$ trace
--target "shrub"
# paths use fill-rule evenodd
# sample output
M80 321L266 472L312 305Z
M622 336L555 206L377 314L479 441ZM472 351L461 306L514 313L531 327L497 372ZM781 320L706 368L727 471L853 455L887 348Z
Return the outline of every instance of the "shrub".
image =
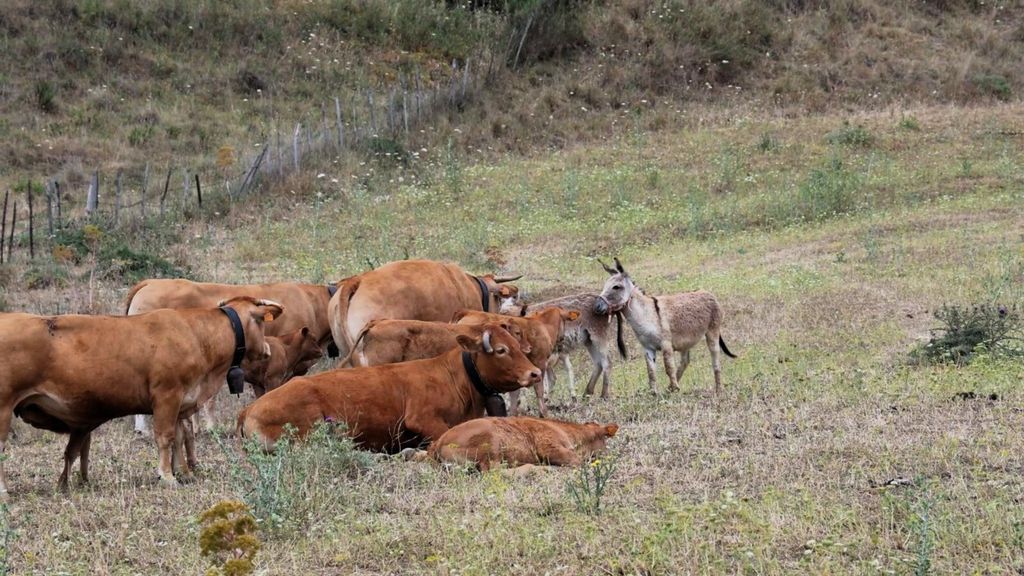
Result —
M977 91L985 95L991 96L1003 101L1008 101L1012 94L1012 90L1008 81L1004 76L995 74L989 75L978 75L973 80L973 84Z
M188 271L179 268L170 262L158 256L144 252L136 251L123 244L106 245L99 251L99 263L106 273L135 283L147 278L154 278L163 277L172 278L187 277Z
M843 125L839 128L826 136L826 140L829 144L853 147L869 147L873 142L873 136L861 125L850 125L849 121L844 121Z
M993 355L1020 357L1024 355L1024 348L1021 344L1021 316L1016 306L1010 307L989 304L965 306L943 304L933 315L942 325L933 331L928 342L911 352L912 360L940 363L952 363L958 366L967 365L978 351L984 350Z
M832 156L824 167L812 170L807 179L799 187L799 205L796 215L804 221L818 221L853 212L856 207L855 194L860 185L860 178L848 169L840 157Z
M243 502L231 500L223 500L201 514L200 521L203 526L200 536L200 552L203 557L210 557L214 565L206 572L207 576L242 576L253 573L253 559L260 548L260 543L256 533L258 529L257 522Z
M30 290L34 290L52 287L62 287L66 285L68 278L68 271L63 267L53 263L41 263L39 264L34 264L25 271L22 279L26 288Z
M293 429L280 439L272 452L266 452L259 440L249 439L243 442L244 453L241 457L219 437L214 438L229 457L232 484L240 488L242 498L248 505L259 524L272 532L300 534L316 524L323 508L338 500L343 491L339 489L339 483L368 467L371 461L369 454L357 450L345 432L345 425L325 422L317 425L304 439L297 439Z

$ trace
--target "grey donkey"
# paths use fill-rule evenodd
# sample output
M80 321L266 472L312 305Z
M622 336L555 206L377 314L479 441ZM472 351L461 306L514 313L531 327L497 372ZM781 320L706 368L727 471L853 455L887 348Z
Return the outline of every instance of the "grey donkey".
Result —
M655 356L660 349L663 355L671 391L678 391L678 381L689 364L691 349L703 336L711 353L717 395L721 389L721 351L731 358L737 358L727 347L721 333L723 313L715 297L709 292L702 290L658 297L648 296L636 285L616 257L614 269L599 261L610 276L595 304L595 314L622 313L634 331L644 350L650 388L656 394ZM675 352L680 352L680 360L677 366Z
M562 297L534 304L526 304L519 306L502 306L501 313L521 317L529 313L556 306L568 310L580 311L580 316L577 320L564 322L563 333L548 364L548 368L545 372L545 381L550 391L555 381L554 368L559 360L565 362L568 373L571 393L575 399L575 383L568 354L581 346L586 348L594 364L594 368L585 391L587 395L594 393L598 378L603 378L602 398L609 398L611 363L609 352L612 338L611 329L612 314L595 314L595 303L600 299L598 295L586 293ZM623 359L628 359L628 352L623 339L622 316L614 313L617 321L617 335L616 340L619 352ZM510 400L513 405L517 404L518 396L517 391L510 394Z

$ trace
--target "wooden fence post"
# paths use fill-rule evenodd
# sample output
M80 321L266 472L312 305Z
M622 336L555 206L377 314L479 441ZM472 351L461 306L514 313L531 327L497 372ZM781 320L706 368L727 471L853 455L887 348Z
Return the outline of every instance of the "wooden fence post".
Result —
M119 226L119 218L121 203L121 198L122 190L121 186L122 170L118 169L115 176L115 191L114 214L114 227Z
M197 195L198 206L201 208L202 206L202 197L200 183L200 177L197 171L195 175L195 180Z
M293 159L294 169L297 171L300 165L300 145L301 123L297 123L295 129L293 137Z
M150 164L146 162L140 197L140 215L143 226L145 224L146 214L146 195L148 191L148 184L150 173Z
M159 208L161 220L164 216L165 212L165 202L169 189L169 184L171 177L173 168L169 166L166 178L165 183L164 189L160 198L160 203Z
M15 196L13 200L12 211L11 228L9 232L8 245L8 263L12 262L12 256L14 241L14 235L16 226L17 208L17 200Z
M27 194L27 199L29 215L29 238L30 260L34 260L34 218L32 185L31 181L28 181Z
M334 99L335 103L336 118L338 134L338 148L340 152L344 147L344 127L340 103L340 99L336 96Z
M94 173L87 195L87 199L85 212L87 217L91 216L98 210L99 194L99 174L97 169Z
M5 192L4 198L2 219L0 219L0 264L3 264L3 252L5 245L8 204L10 192L9 190Z
M62 203L61 192L59 182L55 180L53 183L56 199L56 205L57 227L58 231L62 231L63 227L62 214Z
M377 132L376 114L374 109L373 90L369 88L367 92L368 105L369 107L370 125L373 135L376 136Z
M190 187L191 181L189 177L189 172L187 168L183 168L183 182L182 203L181 207L183 211L187 205L191 194Z
M50 186L46 186L45 191L47 206L47 216L48 236L52 247L52 241L55 235L54 233L53 216L53 197Z

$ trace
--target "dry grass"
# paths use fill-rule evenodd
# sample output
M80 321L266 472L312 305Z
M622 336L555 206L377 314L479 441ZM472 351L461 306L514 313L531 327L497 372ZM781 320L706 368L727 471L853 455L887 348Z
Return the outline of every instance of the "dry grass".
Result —
M703 287L716 292L726 311L724 336L740 359L725 361L723 397L714 399L707 351L698 349L678 395L654 398L646 392L646 373L633 342L633 360L616 363L612 400L571 400L562 377L552 399L557 417L618 422L623 428L611 444L619 462L599 518L578 512L564 489L571 470L551 470L526 478L449 471L382 457L353 479L339 479L337 493L310 503L316 513L303 533L263 534L257 574L482 574L500 572L549 574L890 573L1013 573L1024 569L1024 467L1019 363L983 357L964 368L908 366L905 355L933 324L927 311L944 302L1024 301L1024 218L1019 140L999 132L1018 128L1019 106L986 108L920 108L907 111L921 124L917 132L899 128L899 114L865 113L851 117L875 138L868 149L838 149L824 140L844 119L830 114L793 120L748 114L730 118L688 110L686 128L621 133L607 144L571 147L559 154L481 161L465 156L447 177L445 162L424 159L415 184L383 169L352 184L331 185L329 178L292 183L303 193L230 231L210 223L182 232L179 250L200 277L221 280L340 277L366 266L363 259L420 256L457 259L477 270L500 268L527 273L523 287L549 297L553 286L599 288L604 274L591 257L618 254L644 289L658 293ZM201 439L200 482L173 491L157 486L152 440L134 438L126 421L100 428L93 446L92 486L54 495L64 439L20 425L6 462L12 485L10 567L17 574L199 573L198 514L220 499L239 496L227 457L208 436ZM865 203L849 213L804 221L772 222L756 216L773 202L790 202L809 172L837 153L858 177L857 197ZM80 282L60 290L24 291L15 273L4 294L10 308L44 309L84 294ZM114 312L125 287L104 283L95 297ZM777 135L779 149L762 153L756 145L765 130ZM714 226L691 225L696 198ZM221 419L227 425L244 401L222 402ZM978 393L975 400L954 400L964 390ZM590 363L575 357L581 379Z

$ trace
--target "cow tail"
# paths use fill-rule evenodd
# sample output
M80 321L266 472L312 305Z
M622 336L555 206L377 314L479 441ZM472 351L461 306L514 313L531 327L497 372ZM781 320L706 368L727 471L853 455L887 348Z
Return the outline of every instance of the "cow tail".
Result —
M620 355L624 360L628 360L628 350L625 343L623 329L623 320L621 312L616 313L617 323L617 344Z
M725 354L731 358L737 358L738 356L732 353L728 348L724 340L720 334L719 339L719 344L721 349Z
M349 365L354 368L363 366L364 365L356 360L356 351L361 341L363 341L368 332L371 330L376 323L376 321L371 321L360 331L350 348L349 354L343 359L340 361L339 365L343 367Z
M360 278L356 276L347 279L341 282L338 291L333 298L337 298L337 309L330 319L334 341L336 345L344 345L351 356L351 352L354 348L354 342L349 334L348 325L348 321L349 305L352 298L355 294L360 284Z
M131 288L127 296L124 304L125 308L125 315L128 315L131 305L132 301L139 291L149 284L147 279L138 283Z

